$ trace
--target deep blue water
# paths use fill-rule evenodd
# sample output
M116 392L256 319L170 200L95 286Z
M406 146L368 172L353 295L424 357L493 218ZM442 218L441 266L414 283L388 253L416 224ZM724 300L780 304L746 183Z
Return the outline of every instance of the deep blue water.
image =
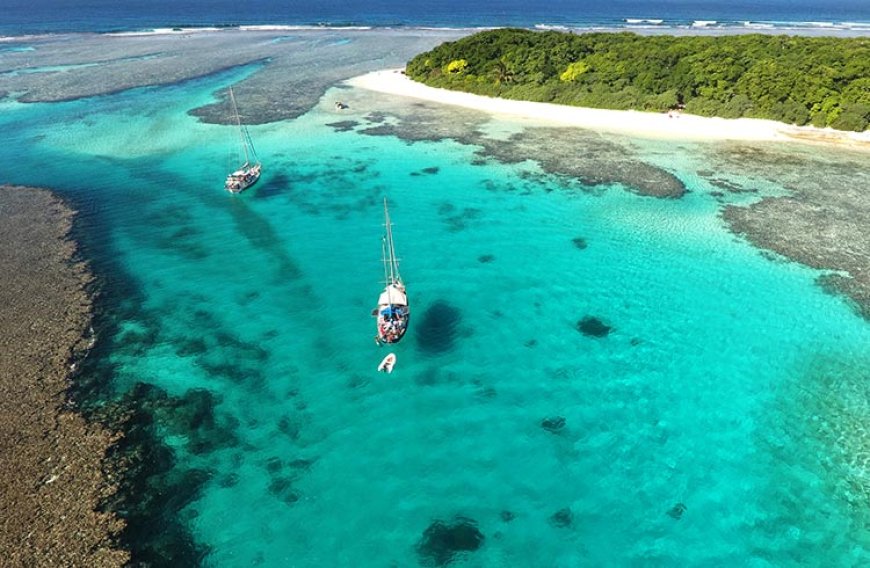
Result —
M584 0L554 0L546 2L530 2L526 0L443 0L436 2L410 2L399 0L326 0L321 1L251 0L241 2L225 0L119 2L114 0L4 0L0 4L0 35L89 31L100 32L183 26L294 25L430 26L447 27L510 26L532 27L538 25L589 27L612 27L650 25L650 22L635 22L626 20L664 20L656 26L675 27L691 27L694 23L715 21L719 27L743 27L749 22L786 28L855 27L856 22L870 25L870 3L866 0L843 0L836 2L819 2L811 0L780 0L720 2L692 0L666 0L655 3L637 0L618 0L607 2Z

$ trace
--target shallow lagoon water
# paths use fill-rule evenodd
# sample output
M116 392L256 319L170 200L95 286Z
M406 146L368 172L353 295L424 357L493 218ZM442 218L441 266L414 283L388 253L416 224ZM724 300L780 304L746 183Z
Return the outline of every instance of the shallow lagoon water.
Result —
M411 143L327 125L345 118L331 111L332 96L300 118L251 128L266 173L256 187L236 197L221 190L232 129L200 123L187 112L213 101L212 95L245 74L240 71L164 87L147 88L64 103L4 106L10 182L56 188L83 206L82 221L91 229L87 251L108 257L139 292L132 306L107 305L115 347L99 364L111 369L116 397L143 381L178 397L200 388L213 395L213 410L187 431L166 425L165 438L181 466L208 472L197 498L176 512L199 544L206 547L205 566L286 565L408 566L436 561L420 554L419 539L434 520L472 519L484 537L480 550L451 557L472 566L689 565L858 565L870 560L866 498L870 469L860 459L868 434L855 425L868 415L864 385L870 365L870 329L841 298L825 293L815 282L819 272L763 254L727 231L710 188L696 173L703 147L644 142L637 149L687 182L690 192L678 201L642 197L618 187L584 188L542 173L532 162L507 165L477 160L475 148L450 140ZM381 287L381 202L390 201L396 242L413 309L410 332L395 349L399 363L391 376L374 372L386 350L376 348L371 310ZM587 336L577 325L586 317L597 318L610 332ZM739 181L742 171L716 173Z

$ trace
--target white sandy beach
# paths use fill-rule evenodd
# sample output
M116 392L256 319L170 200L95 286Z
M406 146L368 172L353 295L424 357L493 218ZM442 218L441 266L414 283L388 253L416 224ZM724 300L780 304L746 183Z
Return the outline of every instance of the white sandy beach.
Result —
M729 119L702 117L696 115L607 110L495 98L426 86L410 79L399 68L373 72L350 79L347 83L358 88L484 111L498 117L541 125L585 128L648 138L686 140L799 141L846 145L852 148L870 151L870 132L854 133L804 126L792 126L774 121L757 119Z

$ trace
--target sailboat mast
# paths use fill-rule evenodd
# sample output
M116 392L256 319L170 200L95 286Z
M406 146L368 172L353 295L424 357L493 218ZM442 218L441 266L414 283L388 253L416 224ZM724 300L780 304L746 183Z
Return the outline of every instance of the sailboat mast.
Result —
M392 234L392 227L387 206L387 201L385 197L384 202L384 206L386 225L386 237L388 250L389 254L388 258L389 264L389 271L390 283L393 283L400 279L398 269L398 262L396 258Z
M245 166L249 163L248 149L244 131L242 127L232 87L230 87L229 92L234 115L236 120L241 145L243 149L245 157Z
M384 281L387 286L391 283L390 274L388 266L387 245L386 241L386 237L382 237L382 255L384 267Z

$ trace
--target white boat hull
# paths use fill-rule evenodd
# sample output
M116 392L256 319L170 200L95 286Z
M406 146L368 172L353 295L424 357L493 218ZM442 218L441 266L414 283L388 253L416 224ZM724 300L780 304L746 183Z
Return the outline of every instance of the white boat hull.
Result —
M225 183L226 190L232 193L239 193L253 185L259 180L261 173L261 164L255 166L238 170L229 175Z
M382 360L378 367L378 371L381 372L391 373L395 365L397 358L394 353L390 353Z

